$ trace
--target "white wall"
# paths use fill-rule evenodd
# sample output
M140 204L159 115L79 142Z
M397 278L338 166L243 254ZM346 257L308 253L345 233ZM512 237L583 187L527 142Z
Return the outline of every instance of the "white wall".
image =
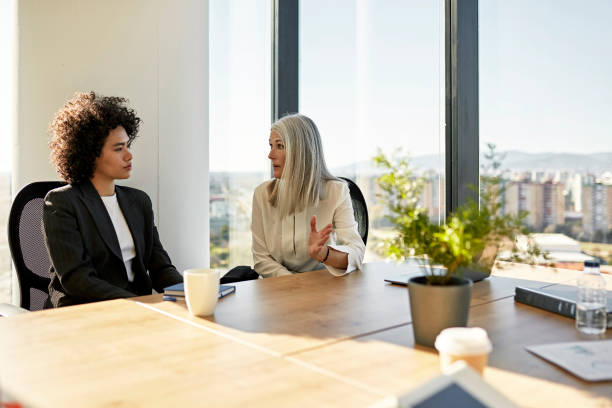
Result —
M178 269L209 265L209 238L208 123L208 0L172 0L22 0L17 3L17 47L16 128L13 137L13 184L15 192L32 181L59 179L49 162L48 126L54 115L75 92L94 90L104 95L126 97L143 121L139 135L133 146L134 162L132 177L123 184L143 189L151 196L162 241Z

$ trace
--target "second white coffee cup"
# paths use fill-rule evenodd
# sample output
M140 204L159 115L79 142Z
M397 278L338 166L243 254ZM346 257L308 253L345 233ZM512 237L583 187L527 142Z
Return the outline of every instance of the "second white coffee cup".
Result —
M218 271L209 269L186 269L183 275L186 302L190 313L195 316L208 316L213 314L218 300L219 284L220 275Z
M442 330L436 339L435 346L439 353L442 372L445 372L456 361L463 360L476 371L482 375L487 364L489 354L492 350L492 345L485 330L481 328L454 327Z

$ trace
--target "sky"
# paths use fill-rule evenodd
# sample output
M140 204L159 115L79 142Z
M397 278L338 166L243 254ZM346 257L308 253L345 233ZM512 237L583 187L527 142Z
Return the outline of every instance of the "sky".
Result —
M379 146L387 151L400 146L413 155L443 154L444 117L443 0L309 0L300 2L300 112L309 116L319 125L328 165L334 167L369 160ZM612 1L590 0L583 2L572 0L480 0L479 7L480 139L482 144L493 141L500 150L589 153L612 150L612 74L612 27L607 23L612 11ZM271 0L210 0L210 171L268 171L268 140L271 117ZM0 150L0 172L10 168L10 115L12 102L10 96L11 74L10 0L0 0L0 132L4 148Z
M612 2L608 0L573 1L569 0L524 0L502 1L481 0L479 12L480 82L480 139L493 141L502 149L584 153L591 152L612 151L612 101L609 96L612 89L612 28L607 20L612 13Z
M369 160L379 146L387 151L400 146L413 155L438 154L443 157L444 111L443 1L401 0L309 0L300 2L300 112L309 116L317 123L321 133L328 165L334 167ZM589 153L612 150L612 125L611 104L612 76L607 73L612 65L612 30L607 20L612 11L612 1L591 0L582 2L562 0L480 0L479 6L480 141L482 145L491 141L501 150ZM211 91L216 85L219 91L211 92L211 170L247 170L266 162L269 123L261 120L269 116L269 100L261 96L269 86L269 12L256 12L241 1L211 0ZM241 127L239 132L227 131L228 124ZM270 2L262 0L258 10L265 10ZM243 70L240 80L233 76L236 69ZM253 23L257 17L260 21L249 29L243 25Z

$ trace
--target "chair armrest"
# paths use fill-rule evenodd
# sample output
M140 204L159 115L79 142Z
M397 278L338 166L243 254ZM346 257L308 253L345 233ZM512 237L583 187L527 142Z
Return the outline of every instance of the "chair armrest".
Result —
M28 310L11 304L4 303L0 303L0 316L7 317L23 313L25 313L29 312Z

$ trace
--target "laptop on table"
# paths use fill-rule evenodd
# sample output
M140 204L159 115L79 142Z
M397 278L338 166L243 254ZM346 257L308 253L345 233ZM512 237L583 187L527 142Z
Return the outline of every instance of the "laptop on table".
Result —
M392 284L403 285L407 285L409 280L414 277L423 276L426 274L423 266L417 264L412 263L408 264L401 265L401 271L388 272L384 276L385 281ZM465 269L463 272L462 276L475 282L481 281L489 276L489 274L477 270ZM433 268L433 274L444 274L445 270L440 268Z

